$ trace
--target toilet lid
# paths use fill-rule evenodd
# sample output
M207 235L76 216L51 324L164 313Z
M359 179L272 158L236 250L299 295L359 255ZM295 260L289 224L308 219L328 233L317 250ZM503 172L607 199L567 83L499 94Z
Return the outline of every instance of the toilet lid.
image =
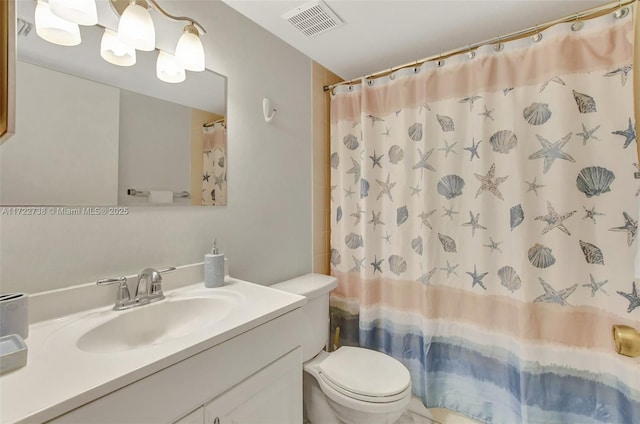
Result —
M404 365L394 358L379 352L362 348L344 346L329 355L319 366L322 377L342 392L346 391L359 397L384 398L388 399L405 391L410 384L410 374Z

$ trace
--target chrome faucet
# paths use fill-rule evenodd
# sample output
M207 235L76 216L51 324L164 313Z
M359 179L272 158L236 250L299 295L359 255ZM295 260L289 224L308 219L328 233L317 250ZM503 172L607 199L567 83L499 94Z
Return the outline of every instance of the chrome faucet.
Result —
M161 274L167 272L175 270L175 266L159 271L152 268L146 268L138 274L138 280L136 290L135 298L131 299L126 277L101 279L97 281L97 286L107 285L119 283L115 304L113 309L117 311L124 310L162 300L165 298L162 288L162 278Z

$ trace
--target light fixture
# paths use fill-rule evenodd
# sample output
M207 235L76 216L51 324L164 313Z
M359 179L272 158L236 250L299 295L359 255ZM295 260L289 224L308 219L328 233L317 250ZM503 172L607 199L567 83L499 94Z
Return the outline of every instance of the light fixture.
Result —
M49 0L49 4L51 12L58 17L70 22L81 25L94 25L98 23L97 10L95 0Z
M133 66L136 62L136 49L125 44L120 40L115 32L107 28L106 27L102 37L100 53L102 58L108 62L120 66Z
M81 38L79 28L77 24L72 23L60 18L52 13L47 2L42 0L38 0L35 11L35 19L36 33L45 40L54 44L65 46L74 46L80 44Z
M185 26L184 31L178 41L175 52L176 60L186 69L192 71L203 71L205 68L205 62L203 46L199 36L199 31L193 23L188 24L190 25Z
M186 78L186 73L184 68L178 62L175 56L171 54L161 50L158 55L156 66L156 74L159 80L169 83L178 83L183 82Z
M122 42L138 50L147 51L153 51L155 48L155 28L151 17L147 8L143 7L132 0L128 7L123 12L118 25L118 36Z

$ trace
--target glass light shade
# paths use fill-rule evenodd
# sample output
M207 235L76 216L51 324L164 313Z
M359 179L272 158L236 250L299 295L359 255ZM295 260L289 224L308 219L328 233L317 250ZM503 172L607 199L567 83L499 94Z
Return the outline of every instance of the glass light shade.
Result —
M136 50L132 47L125 44L120 40L115 32L107 28L106 27L102 37L100 52L102 58L108 62L120 66L133 66L136 62Z
M36 5L35 16L36 33L43 39L54 44L65 46L74 46L80 44L81 37L78 25L62 19L54 15L49 8L49 4L41 0L39 0Z
M186 70L195 71L203 71L205 68L205 59L203 46L197 31L193 25L188 25L177 43L175 55L178 61ZM192 30L189 29L191 26Z
M147 51L151 51L155 49L155 30L153 21L147 9L132 2L124 11L120 19L118 27L118 36L122 42L138 50Z
M98 22L97 10L95 0L49 0L49 6L52 13L62 19L76 24L89 26L97 24Z
M157 77L161 80L168 83L178 83L183 82L186 78L186 74L185 70L178 62L175 56L160 50L157 58L156 69Z

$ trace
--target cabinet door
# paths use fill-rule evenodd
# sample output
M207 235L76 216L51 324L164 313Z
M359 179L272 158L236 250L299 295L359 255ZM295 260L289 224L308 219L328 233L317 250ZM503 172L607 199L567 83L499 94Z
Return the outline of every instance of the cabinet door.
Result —
M204 409L205 408L201 407L183 417L173 424L204 424Z
M205 405L205 424L298 424L302 422L302 382L301 349L299 347L258 372Z

